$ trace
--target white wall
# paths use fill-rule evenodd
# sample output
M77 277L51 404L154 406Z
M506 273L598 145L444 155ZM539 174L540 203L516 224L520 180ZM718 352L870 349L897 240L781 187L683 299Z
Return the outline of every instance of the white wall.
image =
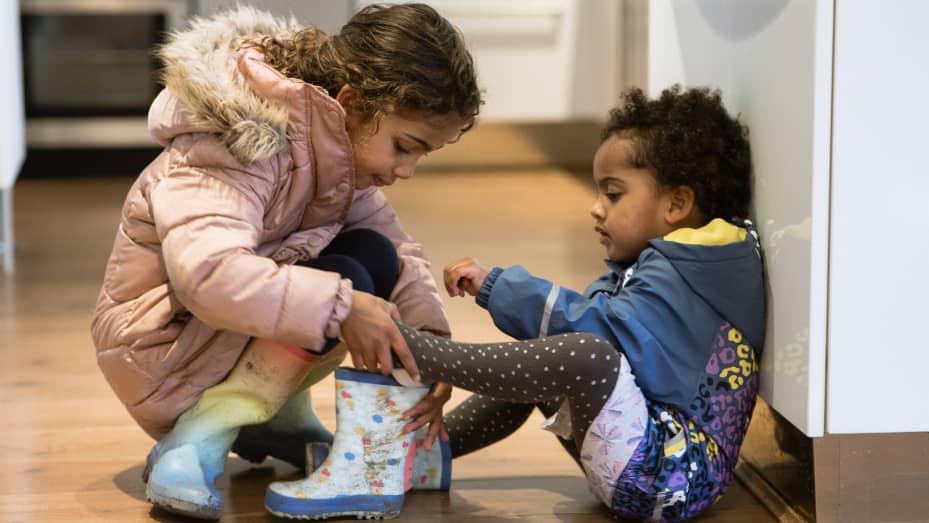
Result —
M765 250L769 288L767 341L762 361L762 397L808 436L822 435L824 427L825 390L829 151L829 102L831 63L831 2L771 0L707 0L679 1L661 0L649 2L648 91L653 95L671 84L704 85L721 88L726 106L750 127L755 175L755 213Z

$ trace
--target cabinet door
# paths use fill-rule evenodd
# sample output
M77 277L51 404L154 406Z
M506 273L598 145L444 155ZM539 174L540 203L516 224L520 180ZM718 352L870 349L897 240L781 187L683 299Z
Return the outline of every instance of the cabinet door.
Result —
M929 246L925 229L929 182L926 166L926 123L929 118L929 69L927 65L929 4L914 0L883 3L837 0L835 10L835 48L831 243L830 248L829 345L827 431L831 433L860 433L929 431L929 418L923 405L929 394L929 342L926 338Z

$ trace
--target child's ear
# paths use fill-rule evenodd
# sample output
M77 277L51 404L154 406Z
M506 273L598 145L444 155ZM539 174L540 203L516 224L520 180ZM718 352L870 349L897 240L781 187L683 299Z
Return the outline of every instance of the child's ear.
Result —
M687 226L692 220L693 215L697 212L694 190L688 186L682 185L669 190L668 197L668 205L666 209L665 218L668 223L673 226Z
M335 97L336 101L344 108L348 109L351 104L354 103L354 100L358 93L351 87L347 84L344 84L339 90Z

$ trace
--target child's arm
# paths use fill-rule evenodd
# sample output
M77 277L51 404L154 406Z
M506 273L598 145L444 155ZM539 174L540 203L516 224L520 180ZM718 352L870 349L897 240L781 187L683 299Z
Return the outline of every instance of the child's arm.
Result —
M692 350L695 330L714 329L719 325L693 325L693 316L708 306L691 292L686 292L686 284L666 260L654 257L643 260L622 291L614 295L603 291L587 296L533 276L522 267L496 268L490 272L477 297L478 304L488 309L497 328L518 339L528 339L572 332L586 332L602 336L627 356L640 387L655 400L682 405L690 399L680 396L680 391L689 390L691 383L682 383L705 363L699 350Z
M521 266L514 266L506 269L496 267L489 271L481 280L481 285L475 293L477 304L489 311L497 327L516 339L529 339L543 337L557 332L550 332L552 313L563 317L555 308L575 308L590 302L585 297L571 290L562 288L547 280L533 276ZM576 332L580 330L566 324L561 327L565 329L558 332Z
M466 294L476 296L483 285L490 271L475 258L468 257L452 263L446 266L443 272L445 286L447 291L450 296L454 297L458 296L462 297Z
M174 169L167 178L143 188L154 219L157 238L132 238L138 242L152 242L151 256L162 256L170 284L163 286L152 285L154 292L172 293L171 303L179 309L187 309L198 319L212 328L236 332L255 337L268 338L313 350L321 350L327 337L338 336L338 327L352 309L352 283L335 273L282 264L256 253L263 227L264 198L273 193L273 181L251 173L202 167ZM158 278L157 274L138 274L137 278ZM160 241L160 253L155 250Z
M355 367L360 369L365 368L370 372L380 372L386 375L393 371L393 354L397 357L403 367L407 370L414 381L419 381L419 372L415 361L405 341L396 326L395 321L400 319L395 305L366 292L354 291L351 311L341 324L340 329L341 338L345 341Z

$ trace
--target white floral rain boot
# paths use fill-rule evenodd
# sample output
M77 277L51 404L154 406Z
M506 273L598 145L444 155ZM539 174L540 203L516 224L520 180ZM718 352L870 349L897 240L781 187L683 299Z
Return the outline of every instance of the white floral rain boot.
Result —
M412 433L403 433L407 421L402 419L402 413L420 401L430 389L426 386L405 387L391 377L341 367L335 374L336 382L337 428L331 451L322 465L303 480L271 483L266 493L265 506L273 514L281 517L303 519L318 519L343 516L354 516L358 518L383 519L396 517L401 510L405 493L411 483L412 463L415 450Z
M425 426L415 432L413 436L413 444L415 448L415 453L412 461L411 490L433 490L448 491L450 487L452 460L450 444L436 437L431 449L427 451L424 447L425 438L429 427ZM306 459L308 475L318 468L328 457L331 445L322 441L310 443L306 447Z
M426 450L423 446L427 432L429 426L424 426L414 433L414 440L416 451L413 460L411 483L412 490L435 490L448 491L450 487L452 460L451 450L449 442L436 438L430 450Z

